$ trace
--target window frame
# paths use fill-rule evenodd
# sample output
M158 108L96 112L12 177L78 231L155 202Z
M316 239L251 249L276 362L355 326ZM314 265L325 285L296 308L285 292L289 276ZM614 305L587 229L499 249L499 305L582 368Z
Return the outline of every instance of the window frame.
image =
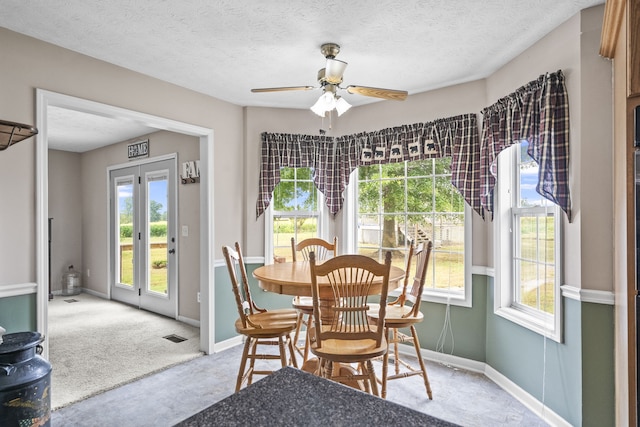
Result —
M425 289L420 300L428 302L465 307L472 307L472 247L473 249L472 237L473 209L464 201L464 254L463 258L464 268L464 292L449 292L442 290ZM342 223L343 235L349 236L349 239L344 239L346 250L354 254L357 248L358 218L358 167L350 175L349 184L345 192L345 205L343 209L344 213ZM388 293L391 295L397 295L401 292L397 289Z
M519 177L517 170L520 143L515 143L497 156L498 172L494 194L494 209L493 245L495 273L494 282L494 314L557 342L562 342L562 299L561 288L563 259L562 258L562 242L563 238L561 208L555 204L545 207L518 207L519 187ZM514 260L516 243L516 219L525 212L534 215L553 213L555 234L554 239L554 263L555 267L554 282L554 313L550 314L524 306L516 301L517 295Z
M295 213L299 213L300 215L309 216L317 211L316 219L317 217L318 232L317 237L327 240L332 240L334 237L329 237L330 233L330 228L329 223L330 215L326 205L324 195L313 185L316 192L316 196L318 211L301 210L281 211L275 211L275 191L276 185L271 202L264 213L265 222L264 233L264 264L274 264L274 237L273 220L276 215L288 216L289 213L292 217L296 216Z

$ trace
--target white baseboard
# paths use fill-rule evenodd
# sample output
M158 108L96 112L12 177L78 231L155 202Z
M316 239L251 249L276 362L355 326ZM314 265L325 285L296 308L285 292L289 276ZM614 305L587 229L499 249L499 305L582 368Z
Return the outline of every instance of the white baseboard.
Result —
M572 425L546 406L541 402L490 366L483 362L479 362L447 354L437 352L425 349L421 349L423 359L483 374L520 402L535 414L552 426L570 427ZM399 344L399 353L415 357L415 351L413 346L405 344Z
M99 292L86 288L81 288L81 292L84 292L97 297L105 299L109 299L109 296L106 294Z
M220 352L234 347L238 345L242 345L244 340L243 341L243 336L239 335L238 336L228 339L224 341L220 342L214 344L214 353Z
M179 321L186 324L199 328L200 326L200 321L183 316L178 316L177 319Z
M494 382L519 401L530 410L552 426L572 427L570 423L569 423L541 402L525 391L499 372L486 364L485 376Z

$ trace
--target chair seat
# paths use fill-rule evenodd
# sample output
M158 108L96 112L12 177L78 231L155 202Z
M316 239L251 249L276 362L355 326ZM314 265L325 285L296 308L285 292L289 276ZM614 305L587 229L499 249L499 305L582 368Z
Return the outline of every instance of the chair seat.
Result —
M312 297L304 296L295 296L292 302L292 306L296 309L304 312L307 314L313 314L313 302Z
M402 317L412 311L412 307L410 306L388 305L386 309L385 322L388 327L393 328L404 327L401 325L411 325L423 321L424 316L422 312L418 312L417 316ZM374 321L374 325L377 321L378 317L379 304L369 304L369 310L367 316Z
M292 309L279 309L277 310L272 310L262 313L258 313L248 316L248 320L252 323L262 327L255 327L248 325L244 328L241 319L236 319L235 326L237 332L243 334L256 337L278 337L292 332L297 327L297 319L298 313Z
M376 341L371 339L353 340L348 341L335 339L327 339L323 340L321 348L318 348L315 341L311 343L311 352L318 357L333 361L348 363L359 362L366 358L373 358L384 355L387 350L387 342L383 335L380 346L376 346ZM313 327L309 332L312 338L316 335Z

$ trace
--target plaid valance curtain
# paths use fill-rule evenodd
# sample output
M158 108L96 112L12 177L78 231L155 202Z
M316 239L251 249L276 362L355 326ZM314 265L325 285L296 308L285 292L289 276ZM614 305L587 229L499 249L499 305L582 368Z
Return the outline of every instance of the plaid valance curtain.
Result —
M496 158L501 151L513 144L525 140L529 142L528 153L539 165L539 173L536 191L542 196L560 206L571 221L571 205L568 180L569 148L569 118L568 99L562 71L543 75L483 110L483 124L480 154L480 200L483 210L493 213L493 198L497 172Z
M256 214L258 218L270 204L274 187L280 182L280 167L312 167L314 172L313 181L317 188L324 194L329 211L334 215L342 208L344 201L343 192L349 182L349 175L359 166L421 160L430 158L451 157L452 182L472 208L480 213L479 182L480 163L477 119L474 113L434 121L384 129L379 131L342 136L337 138L318 136L262 133L262 158Z
M482 139L478 135L476 114L467 114L433 121L338 137L262 133L262 158L256 214L258 218L269 206L275 186L280 182L280 167L310 167L314 170L313 181L317 188L324 194L329 211L334 215L341 209L344 201L343 194L353 170L360 166L447 157L451 158L452 182L469 205L484 218L486 212L493 214L493 196L497 171L496 158L501 151L513 144L525 140L529 142L528 153L539 165L537 192L563 209L571 221L571 207L568 178L569 148L569 122L568 99L562 71L543 75L483 110Z

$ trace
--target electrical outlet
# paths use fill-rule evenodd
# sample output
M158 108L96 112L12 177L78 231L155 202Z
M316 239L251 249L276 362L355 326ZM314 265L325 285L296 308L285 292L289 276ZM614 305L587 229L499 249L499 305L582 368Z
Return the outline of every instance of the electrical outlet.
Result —
M183 225L182 228L182 236L184 237L188 237L189 234L189 230L187 225Z
M200 303L200 292L197 292L197 302Z

